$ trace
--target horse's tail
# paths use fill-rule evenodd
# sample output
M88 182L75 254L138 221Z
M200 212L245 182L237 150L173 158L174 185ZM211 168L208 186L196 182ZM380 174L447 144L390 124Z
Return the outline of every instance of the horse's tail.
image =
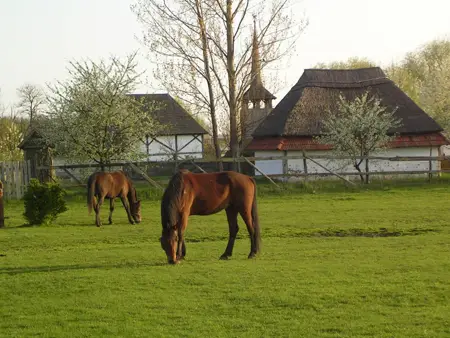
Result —
M87 185L87 199L88 211L90 215L92 211L92 209L94 206L94 202L95 188L96 182L95 177L96 179L96 175L95 173L89 177Z
M180 209L182 204L183 190L184 192L183 172L177 172L171 179L168 184L165 190L162 198L161 207L161 219L163 228L170 228L178 222L180 217Z
M254 230L254 240L256 253L260 252L261 243L261 239L260 226L258 213L257 202L257 189L256 182L253 178L252 181L254 185L254 194L251 213Z

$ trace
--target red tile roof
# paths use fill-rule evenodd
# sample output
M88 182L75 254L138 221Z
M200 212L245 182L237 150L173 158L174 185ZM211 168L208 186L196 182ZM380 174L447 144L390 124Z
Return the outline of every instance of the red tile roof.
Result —
M259 150L282 150L280 151L289 150L328 150L332 149L332 146L318 143L311 137L269 137L267 138L254 138L246 148L246 150L250 150L254 151ZM450 141L445 138L441 133L431 133L433 134L417 135L402 135L398 137L387 146L390 148L436 146L450 144Z

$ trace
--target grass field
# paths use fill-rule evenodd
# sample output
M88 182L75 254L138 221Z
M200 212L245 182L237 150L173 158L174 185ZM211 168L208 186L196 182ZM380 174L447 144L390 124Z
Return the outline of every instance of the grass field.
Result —
M0 337L297 337L450 337L450 181L440 181L429 184L378 185L363 189L348 190L331 186L290 186L283 194L264 184L259 185L259 206L263 243L261 256L248 261L249 241L244 225L236 243L234 255L229 261L217 260L225 248L228 231L224 213L203 217L191 217L187 232L187 258L178 266L169 266L158 242L160 231L158 193L144 187L139 187L139 195L143 197L143 223L133 226L127 223L124 208L116 206L114 224L95 228L93 215L88 217L82 190L71 189L68 196L68 211L61 215L54 225L45 227L23 227L23 202L8 202L5 207L8 227L0 230ZM107 207L101 216L107 224Z

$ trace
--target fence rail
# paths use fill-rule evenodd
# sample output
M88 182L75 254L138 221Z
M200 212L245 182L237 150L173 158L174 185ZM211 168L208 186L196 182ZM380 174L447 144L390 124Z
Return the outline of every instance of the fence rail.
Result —
M316 159L339 160L349 160L353 159L372 160L399 161L437 161L450 160L450 156L418 156L398 157L379 156L357 157L336 156L316 155L309 155L307 156L300 155L296 156L281 156L259 157L224 158L219 159L192 158L186 159L162 161L119 161L103 165L106 167L119 167L126 166L132 163L139 166L152 165L156 165L164 163L169 164L180 164L192 162L199 163L221 162L226 163L237 163L239 162L244 163L248 161L263 161L280 160L303 159ZM57 169L71 169L94 168L99 168L102 166L97 163L87 163L83 164L73 164L53 165L52 167L46 166L39 166L36 168L40 170Z
M193 169L202 172L206 172L201 166L205 166L219 162L228 163L242 163L249 164L256 171L271 181L271 178L302 177L320 177L335 176L350 183L347 178L364 175L365 177L376 176L413 175L411 174L426 175L431 179L432 174L438 174L450 172L450 168L431 165L438 161L442 163L450 160L450 156L378 156L358 157L358 159L373 161L408 162L412 161L421 162L428 162L428 165L416 170L413 168L406 168L398 170L382 170L378 169L359 172L357 171L348 171L343 168L340 170L327 168L326 164L317 162L316 160L349 160L354 158L343 156L317 155L309 155L305 154L294 156L245 157L213 159L195 158L173 161L120 161L108 164L106 167L111 168L121 168L147 166L147 168L152 167L164 166L170 170L181 166L185 167L191 165ZM257 161L277 161L282 161L285 163L289 160L303 160L304 167L303 171L290 170L289 168L283 168L283 173L278 173L268 174L259 168ZM51 169L60 169L67 171L71 169L94 168L100 168L100 164L95 163L76 164L54 165ZM315 170L309 170L306 166L306 161L310 162L323 169L319 171ZM46 170L51 168L47 166L41 166L36 169ZM139 174L140 170L133 170ZM148 180L143 174L142 176Z

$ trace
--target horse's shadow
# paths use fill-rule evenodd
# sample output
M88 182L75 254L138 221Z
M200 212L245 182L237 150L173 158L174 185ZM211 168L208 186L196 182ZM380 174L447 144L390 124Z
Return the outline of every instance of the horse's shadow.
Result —
M95 269L128 268L151 267L165 266L169 266L163 261L159 262L144 263L132 264L128 263L118 264L114 264L108 265L102 264L80 265L82 264L68 265L45 266L27 267L20 267L0 268L0 274L7 274L11 275L29 273L49 272L68 271L72 270Z

